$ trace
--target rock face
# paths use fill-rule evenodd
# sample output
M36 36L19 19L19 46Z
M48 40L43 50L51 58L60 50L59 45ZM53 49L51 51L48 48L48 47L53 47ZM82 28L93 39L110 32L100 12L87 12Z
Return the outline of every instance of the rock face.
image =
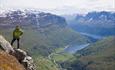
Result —
M15 53L13 54L18 60L26 69L27 70L35 70L35 65L34 65L32 57L28 56L26 52L20 49L14 49L15 51Z
M8 53L14 52L14 50L8 41L5 40L3 36L0 35L0 49L1 49Z
M13 49L9 42L5 40L3 36L0 35L0 50L5 51L7 54L12 55L20 62L20 64L24 66L26 70L35 70L35 66L33 60L31 56L28 56L26 52L20 49Z

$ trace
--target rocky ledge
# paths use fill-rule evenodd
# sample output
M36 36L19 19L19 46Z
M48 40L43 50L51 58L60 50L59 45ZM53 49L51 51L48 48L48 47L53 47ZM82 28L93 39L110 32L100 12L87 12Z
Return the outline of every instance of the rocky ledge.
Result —
M4 59L4 58L10 58L10 55L13 58L16 59L17 62L18 64L19 65L25 68L22 68L22 69L19 68L18 70L36 70L35 67L32 57L28 55L27 52L21 49L14 49L10 44L2 35L0 35L0 52L1 54L0 54L0 57L5 57L3 58L4 60L2 61L0 58L0 70L9 70L8 68L5 69L5 66L4 65L7 65L7 67L8 67L8 65L10 66L11 63L10 64L7 63L11 60L9 59L6 63L6 64L5 64L5 62L3 61L7 59ZM3 52L9 56L2 55ZM3 62L4 63L4 65L1 62ZM10 69L10 70L14 70L14 69ZM12 66L13 66L13 63L12 63ZM2 53L1 52L2 52ZM3 68L3 69L2 69Z

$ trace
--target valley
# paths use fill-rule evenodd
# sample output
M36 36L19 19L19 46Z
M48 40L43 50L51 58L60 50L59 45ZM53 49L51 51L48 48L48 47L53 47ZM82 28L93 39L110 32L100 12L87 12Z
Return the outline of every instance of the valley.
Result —
M10 43L12 39L12 32L14 29L16 25L18 25L23 29L24 33L24 34L21 39L21 49L25 50L30 55L34 58L34 61L37 67L37 70L109 70L107 69L113 70L115 69L114 67L115 63L114 65L115 56L114 58L115 50L115 43L114 45L115 39L115 31L114 33L115 27L114 18L114 13L104 12L105 11L99 12L93 12L89 13L84 16L76 15L75 19L67 20L66 17L59 16L54 14L37 11L25 10L27 11L15 10L17 11L12 11L5 13L0 16L0 34L4 36ZM13 47L16 48L16 42Z

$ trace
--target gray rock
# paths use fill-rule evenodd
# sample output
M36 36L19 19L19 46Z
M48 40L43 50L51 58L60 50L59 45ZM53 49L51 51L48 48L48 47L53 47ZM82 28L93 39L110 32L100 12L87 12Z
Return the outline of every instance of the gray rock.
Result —
M27 55L28 54L24 51L20 49L13 49L16 51L13 53L13 57L14 56L20 61L18 62L22 62L25 58Z
M25 64L24 66L26 66L27 70L35 70L35 67L32 57L28 56L26 56L24 60L21 62Z
M26 52L20 49L15 49L15 51L14 55L18 60L21 64L23 64L24 67L28 70L35 70L35 67L32 57L29 56L29 54L28 56Z
M4 50L5 52L10 53L14 52L13 48L12 47L9 42L5 40L5 39L1 34L0 36L0 49Z

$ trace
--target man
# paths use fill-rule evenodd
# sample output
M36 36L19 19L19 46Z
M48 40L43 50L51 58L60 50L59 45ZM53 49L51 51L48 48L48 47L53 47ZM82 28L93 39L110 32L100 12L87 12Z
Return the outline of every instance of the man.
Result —
M13 41L12 39L11 44L12 46L16 39L17 41L17 50L19 47L19 41L23 33L22 29L18 26L16 26L15 30L13 32Z

